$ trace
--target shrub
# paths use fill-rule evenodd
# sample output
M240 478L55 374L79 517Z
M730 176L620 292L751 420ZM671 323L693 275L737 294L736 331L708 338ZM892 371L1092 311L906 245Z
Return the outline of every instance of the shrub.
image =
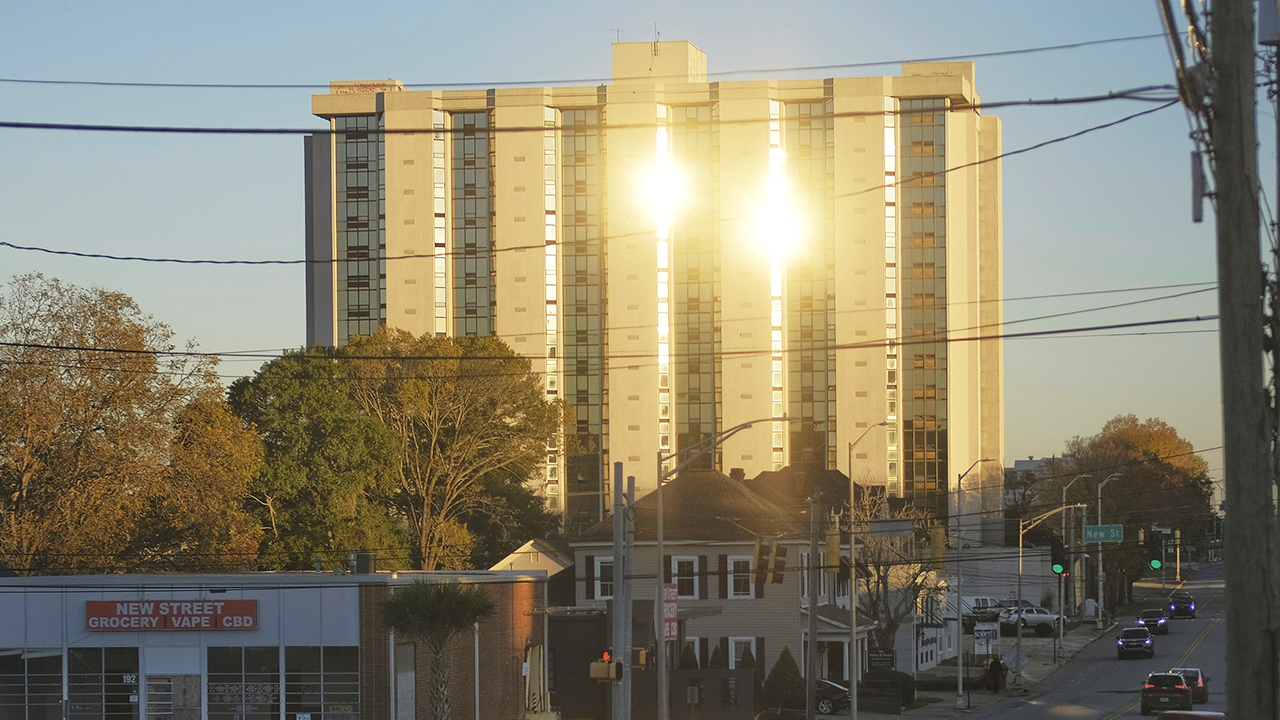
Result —
M806 685L797 664L788 647L784 647L763 685L763 702L766 707L776 707L781 706L794 707L804 705Z
M718 643L711 652L707 667L711 669L728 669L728 662Z
M697 656L693 648L692 644L685 644L678 663L678 669L699 669L699 665Z
M907 707L914 702L916 693L916 680L908 673L880 668L869 670L865 675L865 681L892 681L898 683L902 704Z

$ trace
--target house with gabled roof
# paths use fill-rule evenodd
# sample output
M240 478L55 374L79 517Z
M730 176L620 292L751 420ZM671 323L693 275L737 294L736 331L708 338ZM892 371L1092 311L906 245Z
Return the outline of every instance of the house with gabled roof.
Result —
M749 649L763 675L774 665L785 646L802 666L807 641L809 524L807 503L794 502L794 492L773 493L771 499L751 489L739 472L733 478L713 470L685 471L663 486L664 558L656 557L656 495L651 493L635 501L633 597L638 607L652 608L657 579L676 585L682 641L705 667L717 646L731 668L735 668ZM607 609L614 593L612 520L607 520L568 540L575 559L575 605L578 610L589 608ZM849 621L848 582L837 582L835 573L823 572L818 603L819 676L847 681ZM785 554L785 569L768 575L757 572L754 553L758 537L772 537ZM865 658L868 625L859 624L858 651Z

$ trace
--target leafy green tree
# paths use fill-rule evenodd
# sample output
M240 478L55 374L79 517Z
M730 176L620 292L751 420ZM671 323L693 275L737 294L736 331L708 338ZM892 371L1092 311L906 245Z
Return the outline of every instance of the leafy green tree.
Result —
M480 510L469 513L466 528L473 541L470 559L471 566L477 568L489 568L523 544L533 538L550 539L560 536L560 515L547 510L545 498L522 482L523 478L496 476L491 474L481 479Z
M1180 437L1176 429L1155 417L1142 421L1132 414L1117 416L1108 421L1097 435L1069 439L1064 456L1047 461L1041 475L1045 480L1048 508L1061 504L1061 488L1083 473L1090 476L1073 483L1067 492L1067 501L1088 503L1091 521L1095 521L1098 486L1111 476L1116 476L1102 489L1103 523L1125 525L1125 541L1108 547L1106 554L1108 605L1112 606L1127 578L1139 574L1145 566L1143 551L1137 544L1138 530L1164 524L1181 530L1183 539L1208 537L1214 518L1211 505L1213 487L1206 461L1196 453L1192 443Z
M449 720L451 713L449 693L449 666L445 653L446 646L452 638L494 615L497 607L482 585L465 585L449 582L416 581L404 586L394 587L391 593L380 604L380 619L384 627L395 632L399 638L408 638L425 644L431 656L430 704L432 720Z
M0 561L21 572L101 572L132 569L184 543L212 550L240 546L248 537L236 537L241 520L229 512L203 518L203 526L186 525L197 537L183 537L184 527L161 528L145 525L156 507L172 501L177 477L200 482L211 496L234 496L236 477L202 473L197 455L213 450L199 432L224 433L229 430L202 394L218 388L212 360L176 355L172 330L144 313L127 295L96 288L87 290L35 274L13 277L0 304L0 420ZM237 472L252 464L252 452L247 450ZM146 537L157 538L164 548L149 547ZM192 420L205 412L205 422Z
M382 328L369 338L355 338L345 350L352 395L364 412L384 424L400 441L400 459L394 503L411 532L415 566L422 569L467 567L473 546L465 524L475 515L490 512L486 483L521 483L536 473L545 460L548 443L564 437L565 406L547 400L543 378L532 372L530 363L496 337L416 337L406 332Z
M305 569L318 557L328 564L344 564L349 550L375 549L384 568L407 567L409 557L406 528L390 507L399 465L399 439L379 421L366 415L351 397L346 366L325 349L316 347L290 352L262 366L254 377L237 380L229 391L230 404L239 416L257 431L265 448L265 463L248 488L247 505L263 526L262 566L279 569Z
M221 388L208 388L177 413L170 445L169 469L148 497L146 510L133 543L139 569L201 571L206 572L240 570L253 567L263 530L243 506L250 483L262 465L262 446L255 434L245 427L221 398Z
M793 707L804 704L806 691L805 681L792 654L788 647L784 647L763 685L763 702L766 707L788 706Z

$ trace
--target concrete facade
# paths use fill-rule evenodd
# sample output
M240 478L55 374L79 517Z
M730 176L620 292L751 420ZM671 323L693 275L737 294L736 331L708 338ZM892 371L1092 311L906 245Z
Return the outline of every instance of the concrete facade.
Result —
M566 458L553 447L538 483L572 530L603 518L610 464L623 461L642 494L656 486L657 456L677 453L723 429L762 419L707 456L700 466L757 473L801 464L836 469L942 514L959 513L963 534L979 542L1000 541L1000 467L984 463L965 479L966 493L953 500L952 479L977 459L1003 457L1002 345L995 335L1002 317L1000 122L973 109L978 102L972 63L904 64L901 76L708 82L706 56L689 42L615 43L613 82L599 86L408 91L398 80L338 82L312 100L312 113L329 121L332 132L307 141L308 342L335 346L384 324L419 334L498 334L545 375L547 396L566 399L577 411L580 455Z

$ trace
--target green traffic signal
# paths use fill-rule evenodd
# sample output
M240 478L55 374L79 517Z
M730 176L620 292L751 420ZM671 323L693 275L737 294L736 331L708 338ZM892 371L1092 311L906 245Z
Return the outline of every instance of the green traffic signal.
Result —
M1157 559L1153 559L1149 562L1151 569L1156 570L1160 569L1162 566L1162 562Z
M1065 569L1064 565L1058 563L1054 563L1051 567L1052 573L1059 575L1063 574Z

